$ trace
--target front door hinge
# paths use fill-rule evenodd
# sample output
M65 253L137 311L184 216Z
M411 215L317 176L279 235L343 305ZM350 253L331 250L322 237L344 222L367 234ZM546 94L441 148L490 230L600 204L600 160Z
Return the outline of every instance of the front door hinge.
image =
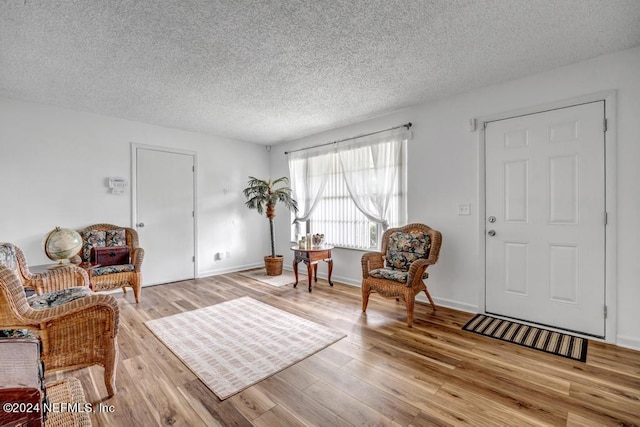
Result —
M195 256L192 256L192 262L195 262Z
M605 132L606 133L608 129L608 122L606 118L603 121L603 132Z
M606 305L604 307L604 318L606 321L608 313L608 309Z

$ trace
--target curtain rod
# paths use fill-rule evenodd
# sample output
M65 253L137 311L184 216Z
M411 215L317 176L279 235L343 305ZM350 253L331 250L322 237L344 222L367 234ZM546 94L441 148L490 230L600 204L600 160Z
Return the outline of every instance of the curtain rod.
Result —
M404 127L406 127L408 131L411 127L413 123L409 122L404 124L397 126L369 133L347 138L326 143L289 151L285 151L284 154L287 155L294 152L297 152L329 145L336 144L342 142L364 137L369 136L388 131L393 130Z

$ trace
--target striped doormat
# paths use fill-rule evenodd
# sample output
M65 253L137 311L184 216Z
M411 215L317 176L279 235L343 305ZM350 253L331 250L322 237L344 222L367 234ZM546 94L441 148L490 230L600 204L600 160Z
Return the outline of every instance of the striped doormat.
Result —
M588 340L586 339L548 330L526 325L481 314L477 314L461 328L464 330L542 351L552 354L583 362L586 362Z

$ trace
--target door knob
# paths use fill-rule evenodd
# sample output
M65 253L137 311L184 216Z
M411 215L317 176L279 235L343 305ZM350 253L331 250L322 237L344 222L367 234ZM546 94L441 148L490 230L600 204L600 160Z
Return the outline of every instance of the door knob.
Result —
M488 235L492 237L496 235L496 234L495 230L489 230L488 233Z
M142 222L138 223L135 225L140 228L143 228L144 227L144 223Z

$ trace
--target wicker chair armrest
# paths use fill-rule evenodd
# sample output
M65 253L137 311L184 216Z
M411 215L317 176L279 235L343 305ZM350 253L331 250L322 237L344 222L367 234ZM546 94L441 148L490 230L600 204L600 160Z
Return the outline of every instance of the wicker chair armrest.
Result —
M42 273L30 273L25 274L25 281L24 286L34 289L37 294L41 294L54 291L66 289L71 287L84 286L89 287L90 282L87 272L83 269L74 265L68 265L66 266L48 270Z
M137 247L135 249L134 247L131 257L131 262L134 266L136 272L140 272L145 253L143 248Z
M380 252L367 252L362 255L361 262L362 268L363 278L367 278L369 275L369 271L379 268L384 268L384 255Z
M113 296L106 294L94 294L51 308L34 310L32 309L22 315L25 323L35 325L50 325L54 323L64 322L68 318L84 318L83 322L93 322L91 313L101 310L105 310L110 313L111 332L113 337L117 334L119 323L119 307L116 300Z
M407 282L407 286L412 287L419 283L422 279L423 274L427 267L433 263L428 259L419 259L413 262L412 262L410 267L408 271Z

